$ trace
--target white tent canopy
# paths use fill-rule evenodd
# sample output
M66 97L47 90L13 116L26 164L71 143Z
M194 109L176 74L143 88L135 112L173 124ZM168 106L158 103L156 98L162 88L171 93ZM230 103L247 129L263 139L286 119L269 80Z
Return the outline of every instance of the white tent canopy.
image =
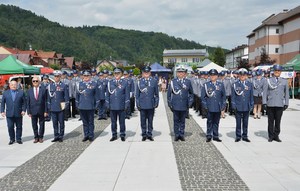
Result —
M218 65L213 62L210 63L205 66L201 68L198 68L199 71L208 71L212 69L216 69L218 72L225 71L223 70L227 71L227 69Z

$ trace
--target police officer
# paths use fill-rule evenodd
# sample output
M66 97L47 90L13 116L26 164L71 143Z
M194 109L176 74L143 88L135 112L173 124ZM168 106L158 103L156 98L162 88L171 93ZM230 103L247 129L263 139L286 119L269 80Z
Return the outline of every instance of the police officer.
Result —
M254 112L254 119L260 119L261 115L262 101L263 88L265 81L263 77L262 79L262 72L261 70L257 70L256 72L256 76L253 80L252 82L253 86L254 105L253 114Z
M76 70L73 70L73 76L72 80L75 85L75 94L76 96L78 89L79 85L79 81L80 82L82 81L78 73L80 73ZM73 115L78 114L79 114L79 111L75 103L74 111L77 111L73 113L75 114ZM78 120L81 120L80 116ZM73 108L72 109L73 111Z
M61 71L57 70L53 72L55 82L50 84L48 90L49 96L47 97L48 99L48 110L52 112L51 113L53 123L54 133L54 138L51 142L63 142L64 132L65 127L64 116L64 111L67 106L68 108L69 100L69 94L67 86L63 83L62 83L60 79L61 75Z
M99 72L98 77L99 75L99 78L97 82L97 86L99 95L98 95L99 100L98 109L98 120L103 120L101 119L107 120L107 117L105 105L105 98L107 85L107 81L104 76L102 72Z
M41 86L46 89L47 93L48 91L49 85L50 83L49 76L45 74L46 75L43 75L42 79ZM45 122L47 122L51 120L51 115L49 110L48 113L48 114L45 118Z
M151 67L149 66L145 66L142 70L142 78L138 81L137 85L136 96L136 103L137 107L140 112L140 118L142 133L142 141L144 141L148 138L150 141L154 141L153 136L152 138L154 110L157 106L158 108L159 100L158 83L156 79L152 77L151 76Z
M96 69L92 69L91 72L91 80L97 82L98 80L97 72Z
M231 115L233 114L231 102L231 96L232 82L231 71L229 70L226 72L227 74L224 80L224 84L226 96L227 102L228 100L228 105L226 105L227 113L228 111L230 116Z
M109 81L108 80L107 91L106 102L107 106L110 110L111 124L112 137L109 141L113 141L117 140L117 120L119 117L120 132L120 136L122 141L125 141L126 132L125 119L125 112L130 106L130 92L128 86L127 88L128 83L123 79L121 79L123 72L124 71L120 68L116 68L113 70L114 74L114 78Z
M207 125L206 142L210 142L213 138L214 141L221 142L221 139L219 139L219 135L218 131L219 127L219 123L221 115L221 111L225 110L226 104L226 95L224 85L220 82L217 81L218 77L218 71L215 69L211 69L209 72L210 77L210 81L206 82L203 87L201 92L201 96L203 107L207 112Z
M271 77L267 79L263 89L263 103L264 107L267 107L268 119L268 134L269 138L268 141L270 142L274 141L281 142L280 137L279 139L280 129L280 124L283 111L287 109L289 104L289 92L288 83L286 79L280 77L282 69L282 66L278 65L274 65L273 68L274 72L274 76Z
M201 98L203 88L205 83L209 81L208 75L208 71L203 71L202 74L203 74L201 79L200 80L200 86L201 90L200 91L201 107L201 111L202 119L207 118L207 109L204 108L202 104L202 96Z
M171 80L170 85L168 88L167 99L169 108L170 108L173 113L173 117L174 129L175 138L174 141L179 141L177 140L185 141L185 136L184 138L185 130L185 119L187 111L192 106L194 99L193 95L193 91L191 83L191 81L185 77L188 70L183 67L184 66L179 66L176 71L176 73L177 77Z
M241 68L239 71L239 80L234 83L232 87L232 94L231 92L232 98L232 107L235 111L236 125L236 137L235 142L239 142L242 138L243 141L250 142L248 138L248 124L249 114L254 105L253 96L253 87L251 82L247 80L247 76L248 72L245 68ZM241 126L243 131L241 134Z
M134 86L133 82L131 78L129 78L129 73L125 70L123 74L123 78L127 83L127 88L129 89L130 93L130 98L131 98L133 93L135 92L133 91L134 92L131 91L135 89L133 88L132 90L132 86ZM131 113L131 109L129 106L128 110L126 110L125 118L128 119L130 119ZM131 105L131 99L130 100L130 107Z
M61 77L61 82L65 84L69 92L69 86L70 82L67 77L67 76L69 73L65 71L63 71ZM69 106L65 108L64 113L64 120L67 121L68 121L68 117L69 119L71 115L70 112L70 104L67 105ZM69 95L70 97L70 94Z
M91 143L94 139L94 114L96 107L96 106L99 102L99 97L97 93L97 84L96 82L91 80L91 76L90 72L84 70L83 75L83 81L79 83L78 91L76 95L76 102L78 109L79 107L81 118L83 123L83 127L84 137L81 142L86 142L88 139Z
M72 78L73 78L73 73L71 72L67 74L69 91L69 96L70 100L69 101L70 103L68 109L69 117L71 117L76 118L75 113L76 115L76 104L75 100L76 96L76 85Z
M218 81L222 83L224 85L226 97L227 97L226 88L225 83L226 85L225 79L226 71L222 71L219 73L219 77ZM221 111L221 117L224 118L225 118L225 112L226 108L225 106L225 110ZM231 92L231 89L230 90ZM226 105L227 107L227 104Z

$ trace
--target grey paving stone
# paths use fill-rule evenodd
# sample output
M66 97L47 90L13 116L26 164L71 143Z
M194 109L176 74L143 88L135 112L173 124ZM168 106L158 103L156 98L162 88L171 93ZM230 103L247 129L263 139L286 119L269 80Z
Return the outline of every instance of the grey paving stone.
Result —
M16 190L29 191L35 190L42 191L47 190L62 173L72 164L87 147L91 144L89 141L82 143L82 124L64 137L64 142L60 143L58 142L53 144L46 149L35 156L22 165L18 167L13 171L0 179L0 190L3 191L18 191ZM106 127L110 124L110 120L101 121L95 120L95 138L97 138Z
M190 119L186 119L186 142L180 142L182 141L174 142L173 140L173 146L174 150L179 174L182 188L182 190L190 191L195 190L207 190L205 191L214 190L212 191L219 190L237 191L250 190L247 186L226 160L225 160L223 156L213 144L214 143L206 143L205 141L206 139L205 134L192 117ZM164 98L164 102L166 107L169 124L171 132L173 131L173 115L167 105L166 96L165 94Z

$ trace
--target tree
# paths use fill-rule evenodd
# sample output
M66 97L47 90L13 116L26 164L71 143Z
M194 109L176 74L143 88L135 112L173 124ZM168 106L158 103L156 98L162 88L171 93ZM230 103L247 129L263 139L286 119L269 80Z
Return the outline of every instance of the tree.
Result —
M237 67L238 69L243 68L247 69L248 71L250 67L249 62L247 59L239 59L238 62L238 66Z
M225 54L222 48L218 46L215 50L213 54L213 61L220 66L224 67L222 66L224 66L226 61L225 56Z
M265 48L262 48L261 50L260 61L257 63L256 61L254 64L255 67L261 65L272 65L277 62L276 61L275 59L272 60L266 52Z

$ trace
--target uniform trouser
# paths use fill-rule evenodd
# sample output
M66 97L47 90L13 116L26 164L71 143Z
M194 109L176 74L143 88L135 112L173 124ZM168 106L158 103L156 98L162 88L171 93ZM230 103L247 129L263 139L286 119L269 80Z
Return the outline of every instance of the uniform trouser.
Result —
M268 119L268 134L270 139L278 138L278 137L280 133L280 127L281 119L283 112L283 107L267 107ZM275 125L274 123L275 121Z
M219 124L221 113L222 112L207 112L207 130L206 137L209 138L218 138L219 136L218 130L219 128Z
M199 111L199 103L200 105L199 100L200 102L199 96L196 95L195 98L195 107L196 111Z
M202 115L203 119L205 117L207 117L208 113L207 108L206 110L203 106L202 109Z
M7 118L8 134L9 132L10 141L16 141L14 140L21 141L22 133L22 121L23 117L7 117L6 120ZM16 133L14 127L16 124Z
M196 96L197 98L196 94L193 94L194 96L193 109L196 110L197 110L196 105L197 107L197 101Z
M106 111L105 104L105 100L100 100L98 109L99 109L98 113L98 117L102 118L106 118Z
M153 125L153 119L154 113L154 109L141 109L140 112L140 120L142 132L142 137L152 137Z
M69 114L73 117L75 117L76 113L77 115L77 110L76 105L75 98L71 98L70 100L69 109L70 113ZM71 105L71 110L70 108Z
M43 139L44 135L45 127L45 119L44 114L39 114L35 115L32 115L31 118L32 126L34 134L34 138L37 139ZM38 125L39 123L39 127L38 129Z
M233 112L231 102L231 96L226 96L227 100L228 100L228 104L226 110L227 108L227 113L228 111L231 115Z
M247 133L248 135L248 126L249 112L251 111L237 111L235 115L236 121L236 138L238 139L242 138L246 138L248 137ZM243 132L241 134L241 128Z
M112 135L113 137L117 137L117 119L119 116L120 133L120 137L125 137L126 135L125 130L126 132L125 119L125 111L123 110L110 110L111 123L111 127Z
M135 103L135 97L131 97L130 100L130 109L131 113L134 113Z
M199 109L199 115L202 115L203 110L202 109L202 101L200 96L199 98L199 106L198 111Z
M55 111L52 111L51 113L53 125L54 131L54 138L58 139L62 139L64 136L65 125L64 120L64 109L63 111L58 111L60 112Z
M185 119L187 111L178 111L174 110L173 113L174 130L175 137L184 137L185 131Z
M80 113L83 124L83 128L84 136L85 138L89 138L93 139L94 137L94 114L95 110L80 110Z

